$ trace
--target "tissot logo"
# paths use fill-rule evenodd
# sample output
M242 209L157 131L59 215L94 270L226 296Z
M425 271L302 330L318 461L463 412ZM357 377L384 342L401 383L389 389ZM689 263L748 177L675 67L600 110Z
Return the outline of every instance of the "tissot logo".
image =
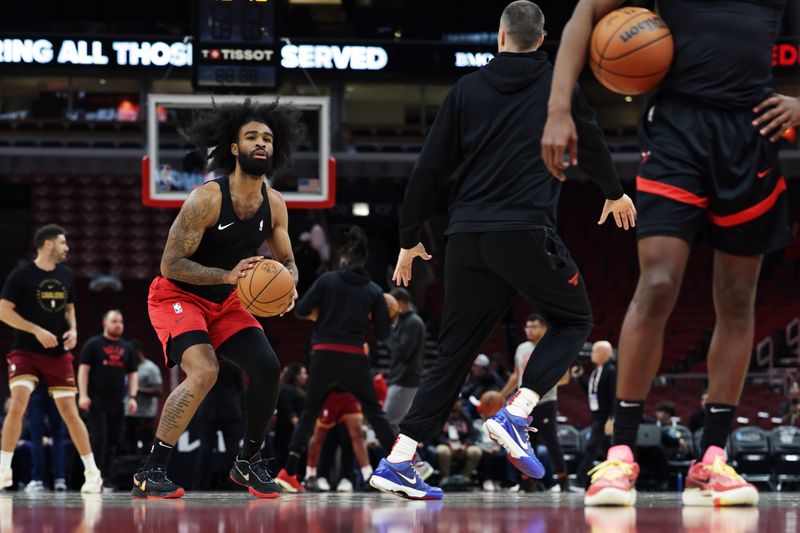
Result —
M389 59L387 51L383 47L373 46L347 46L325 45L286 45L281 50L281 67L289 69L301 68L314 69L359 70L381 70L387 66Z
M221 48L205 49L201 49L201 54L204 59L219 60L250 61L271 61L274 51L266 49L235 49Z

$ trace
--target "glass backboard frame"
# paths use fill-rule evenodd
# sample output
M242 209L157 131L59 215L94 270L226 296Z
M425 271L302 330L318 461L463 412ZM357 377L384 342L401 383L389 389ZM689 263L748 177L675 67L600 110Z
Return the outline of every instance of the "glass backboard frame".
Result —
M173 208L180 207L191 191L173 191L165 192L156 190L157 180L152 178L158 175L160 165L158 152L159 142L159 124L157 116L159 106L180 109L193 109L223 104L242 102L246 97L261 103L272 103L278 98L274 96L200 95L152 93L148 96L147 107L147 152L142 161L142 203L147 206ZM319 109L319 172L320 188L319 192L307 192L281 191L289 209L323 209L332 207L335 203L336 163L330 152L330 97L282 96L278 99L281 104L292 105L300 109Z

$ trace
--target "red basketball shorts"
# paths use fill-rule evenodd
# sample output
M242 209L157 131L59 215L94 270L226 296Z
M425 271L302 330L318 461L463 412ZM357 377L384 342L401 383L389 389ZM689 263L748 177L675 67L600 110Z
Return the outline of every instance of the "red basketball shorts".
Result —
M212 302L182 289L164 277L158 275L151 284L148 297L148 309L151 322L161 342L167 365L172 366L179 363L181 354L171 354L169 348L171 341L184 334L196 332L201 334L198 338L210 344L216 349L228 339L241 330L254 327L264 330L253 315L244 309L234 291L221 303Z

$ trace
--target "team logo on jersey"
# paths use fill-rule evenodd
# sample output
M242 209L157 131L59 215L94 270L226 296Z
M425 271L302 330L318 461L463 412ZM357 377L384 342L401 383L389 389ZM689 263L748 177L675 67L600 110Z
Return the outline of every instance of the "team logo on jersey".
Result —
M179 314L183 312L183 311L182 307L180 303L174 303L173 306L173 311L174 309L175 314Z
M259 232L263 231L263 227L264 223L263 218L260 222L259 228Z
M36 292L36 298L39 305L45 312L53 314L62 312L65 308L67 301L68 291L65 285L58 278L48 278L41 281L38 286Z

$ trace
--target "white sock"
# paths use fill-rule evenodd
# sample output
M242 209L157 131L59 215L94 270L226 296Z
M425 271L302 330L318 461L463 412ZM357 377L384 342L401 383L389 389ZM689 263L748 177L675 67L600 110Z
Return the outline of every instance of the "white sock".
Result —
M85 470L96 470L98 469L96 465L93 453L91 453L80 457L84 465Z
M316 477L317 475L317 467L307 466L306 467L306 478Z
M373 472L372 466L368 464L368 465L361 467L361 472L363 480L367 480L372 476Z
M0 451L0 468L6 469L10 469L11 467L12 460L14 453L13 451L10 452Z
M530 414L540 399L539 395L530 389L526 388L520 388L506 408L509 413L513 416L527 418Z
M418 442L403 434L400 434L394 444L390 454L387 458L388 461L394 463L398 463L412 460L416 452Z

